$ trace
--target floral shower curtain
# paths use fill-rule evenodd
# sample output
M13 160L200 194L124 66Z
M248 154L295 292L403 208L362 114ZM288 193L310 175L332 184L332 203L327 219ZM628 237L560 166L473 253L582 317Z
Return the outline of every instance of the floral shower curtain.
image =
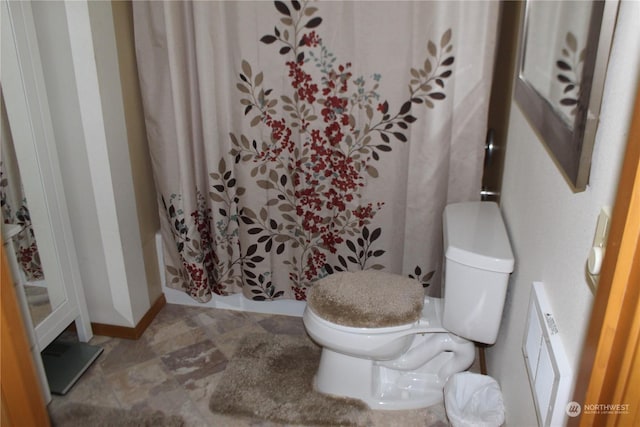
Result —
M295 1L134 2L136 50L153 168L159 194L168 284L204 302L216 294L224 295L241 292L250 300L305 299L307 289L318 279L341 270L379 269L413 276L432 288L438 288L442 256L441 213L448 202L478 199L499 4L495 2Z

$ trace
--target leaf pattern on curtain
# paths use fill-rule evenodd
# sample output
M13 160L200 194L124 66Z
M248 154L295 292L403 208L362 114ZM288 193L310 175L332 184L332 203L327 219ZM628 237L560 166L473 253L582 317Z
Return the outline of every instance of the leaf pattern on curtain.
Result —
M451 28L444 32L436 42L427 41L427 57L421 67L410 69L407 99L398 109L388 104L378 92L381 75L376 73L369 78L353 76L350 62L339 63L318 32L322 22L317 8L295 0L289 4L275 1L280 23L259 40L282 54L292 93L280 94L265 86L265 75L243 59L236 88L242 94L241 109L252 127L266 129L269 139L261 141L249 135L230 133L231 147L229 161L220 160L216 171L210 172L211 188L207 195L197 194L198 210L187 213L181 210L181 195L175 194L162 200L183 267L166 266L172 283L188 283L186 291L195 299L207 302L212 292L226 296L235 285L243 287L245 295L255 300L272 300L286 296L281 283L278 291L268 271L260 273L255 269L267 257L280 257L282 268L287 269L293 296L300 301L306 299L306 290L315 281L336 271L386 268L378 259L387 251L376 244L384 229L372 225L372 220L385 205L385 200L361 204L361 188L374 183L379 174L375 164L399 143L407 143L405 132L417 119L411 113L413 108L432 108L447 97L445 83L452 73L450 67L454 62ZM253 210L242 197L246 192L234 175L234 167L249 167L256 185L269 195L265 205ZM411 275L428 287L435 270L416 266ZM312 67L322 75L318 81L308 70ZM241 232L251 239L242 244ZM209 206L215 206L217 222Z

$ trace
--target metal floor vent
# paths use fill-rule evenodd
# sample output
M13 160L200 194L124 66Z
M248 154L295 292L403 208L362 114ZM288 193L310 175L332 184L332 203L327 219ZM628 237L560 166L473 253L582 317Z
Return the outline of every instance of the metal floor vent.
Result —
M51 392L55 394L62 395L66 394L81 376L104 350L100 347L94 346L81 342L72 342L55 340L41 352L42 359L47 379Z

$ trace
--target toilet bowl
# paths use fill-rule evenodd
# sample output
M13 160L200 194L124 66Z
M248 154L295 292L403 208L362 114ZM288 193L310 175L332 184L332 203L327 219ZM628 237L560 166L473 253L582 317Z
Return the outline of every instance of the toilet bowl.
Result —
M495 342L500 322L509 274L513 269L513 257L504 225L497 204L490 202L470 202L450 205L444 211L445 273L443 277L443 298L427 297L420 282L397 275L375 271L349 272L336 273L317 282L310 290L303 320L307 334L323 348L320 363L314 381L314 388L321 393L360 399L373 409L395 410L428 407L443 400L443 387L450 375L468 369L475 359L475 341L490 344Z
M323 348L319 367L314 380L314 388L321 393L361 399L371 408L394 410L427 407L443 400L442 391L449 375L467 369L475 360L475 347L473 343L450 333L440 325L439 314L443 300L427 297L424 301L424 308L418 322L398 326L375 328L361 328L344 326L325 320L308 307L304 311L303 319L308 335Z

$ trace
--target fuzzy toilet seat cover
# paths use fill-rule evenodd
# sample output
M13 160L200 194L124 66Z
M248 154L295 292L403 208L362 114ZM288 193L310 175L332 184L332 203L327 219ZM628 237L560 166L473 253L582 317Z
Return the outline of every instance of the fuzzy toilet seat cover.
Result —
M318 315L328 321L345 326L369 328L397 326L417 321L420 317L424 301L424 290L422 284L413 279L403 276L376 271L366 271L342 272L330 275L316 282L308 292L307 303L310 309Z

